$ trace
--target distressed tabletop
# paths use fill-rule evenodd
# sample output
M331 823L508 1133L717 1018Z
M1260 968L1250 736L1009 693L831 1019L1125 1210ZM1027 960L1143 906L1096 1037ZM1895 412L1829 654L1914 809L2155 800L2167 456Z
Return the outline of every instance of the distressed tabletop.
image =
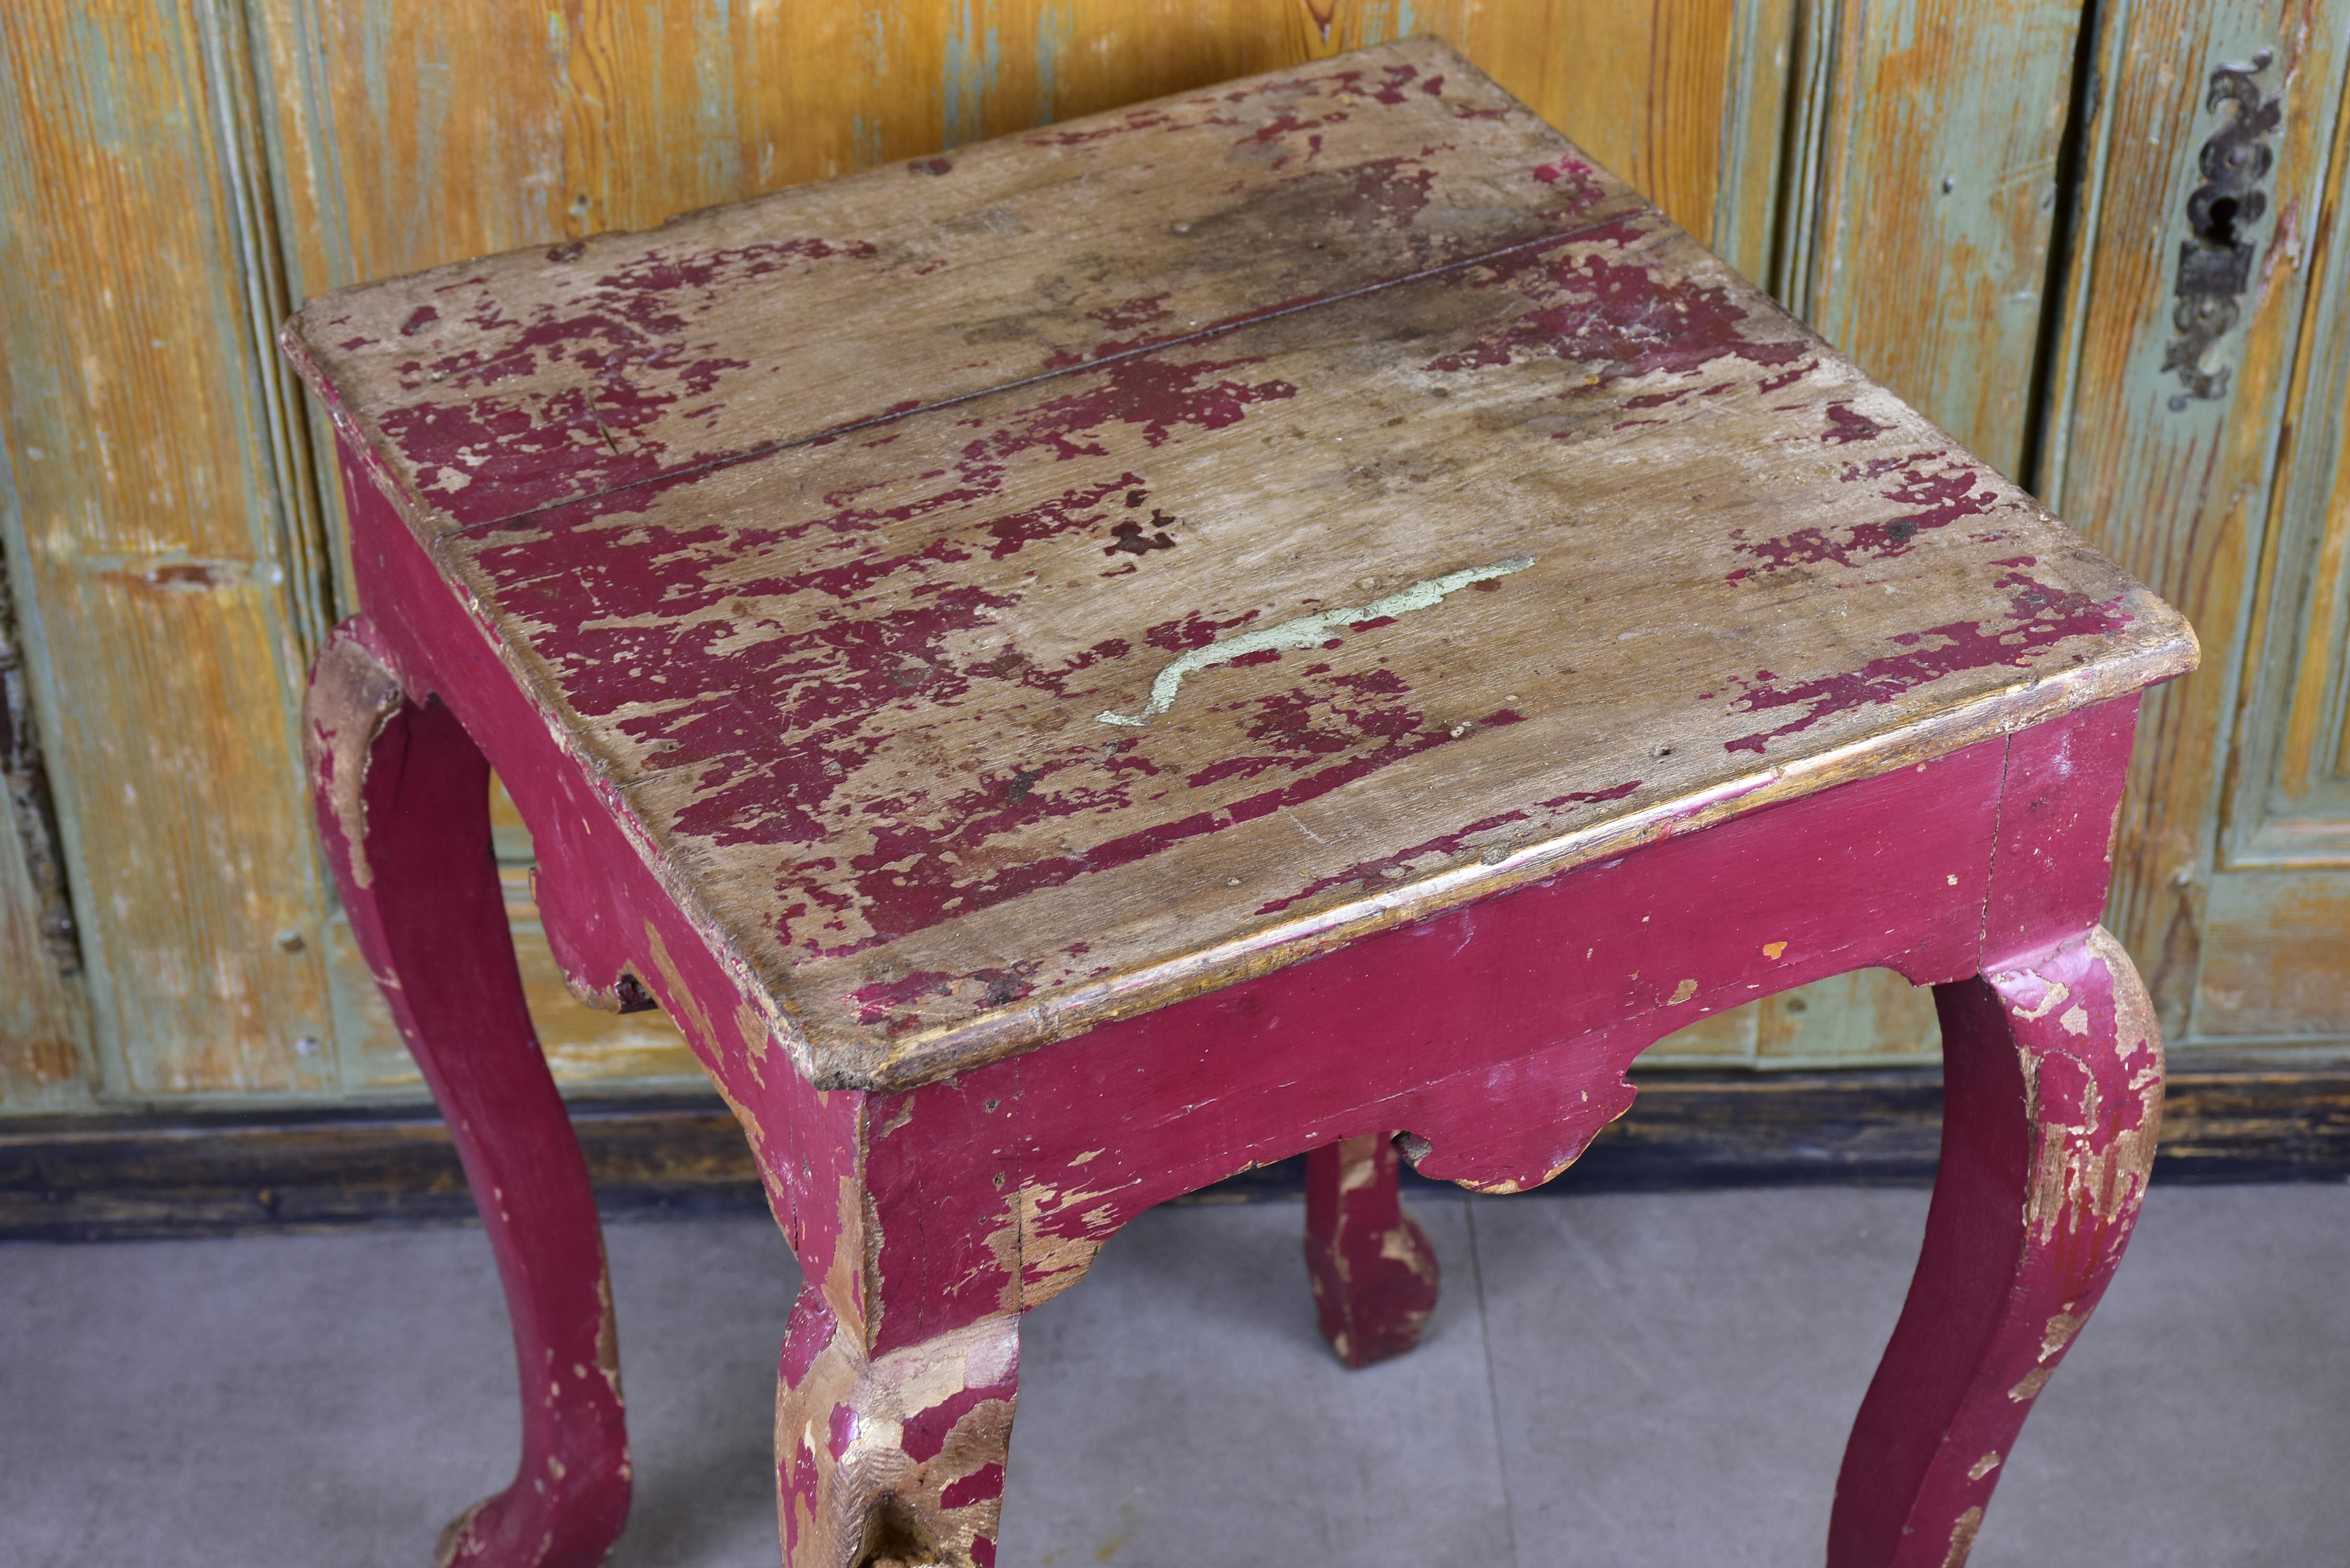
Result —
M2194 638L2176 613L1829 348L1439 43L1412 41L683 218L658 230L511 254L318 297L288 327L288 346L356 449L580 763L618 792L668 889L761 993L799 1069L821 1086L905 1087L1675 833L2033 724L2190 668Z

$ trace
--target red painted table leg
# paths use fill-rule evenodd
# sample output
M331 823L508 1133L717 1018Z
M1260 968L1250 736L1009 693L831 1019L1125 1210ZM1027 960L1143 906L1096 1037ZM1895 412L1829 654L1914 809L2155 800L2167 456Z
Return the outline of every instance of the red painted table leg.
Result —
M817 1282L810 1282L796 1301L779 1367L775 1438L779 1513L786 1568L888 1568L914 1563L993 1568L1017 1383L1018 1317L994 1315L911 1346L868 1357L857 1332L839 1324Z
M1348 1138L1314 1149L1307 1156L1305 1254L1322 1333L1344 1364L1360 1369L1415 1348L1437 1299L1439 1276L1436 1256L1422 1229L1401 1210L1399 1189L1399 1158L1390 1137L1376 1135Z
M1965 1561L1992 1489L2032 1404L2096 1303L2119 1262L2143 1197L2158 1131L2163 1067L2159 1036L2143 985L2120 945L2101 929L2006 963L1983 978L1937 987L1945 1052L1946 1106L1940 1164L1920 1260L1906 1305L1852 1432L1837 1487L1828 1555L1829 1568L1955 1568Z
M438 1562L496 1568L590 1568L603 1561L627 1517L629 1480L611 1304L598 1217L584 1160L535 1036L515 959L491 846L487 763L444 706L410 702L356 622L338 629L317 664L306 703L306 733L318 825L356 938L449 1125L495 1254L513 1327L523 1397L523 1459L514 1483L454 1520L441 1539Z

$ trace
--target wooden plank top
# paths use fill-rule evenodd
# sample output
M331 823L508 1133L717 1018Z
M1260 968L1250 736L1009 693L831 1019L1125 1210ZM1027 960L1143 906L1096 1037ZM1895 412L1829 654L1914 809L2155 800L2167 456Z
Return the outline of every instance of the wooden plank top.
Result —
M1997 735L2190 669L2194 638L2179 618L1433 41L1415 40L954 153L937 172L892 168L556 253L528 252L319 298L288 327L289 349L581 761L619 792L656 870L764 996L799 1069L822 1086L905 1087L1690 827Z

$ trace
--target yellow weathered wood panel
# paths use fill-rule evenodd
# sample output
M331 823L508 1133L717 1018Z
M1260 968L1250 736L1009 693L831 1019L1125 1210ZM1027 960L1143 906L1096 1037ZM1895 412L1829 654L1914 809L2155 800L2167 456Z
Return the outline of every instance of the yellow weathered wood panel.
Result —
M1719 1068L1728 1066L1752 1066L1755 1063L1761 1003L1749 1002L1711 1015L1659 1039L1641 1054L1640 1063L1643 1067Z
M2243 666L2249 576L2263 547L2288 386L2302 330L2310 255L2328 146L2334 139L2350 6L2308 0L2144 0L2108 17L2097 50L2103 93L2090 143L2082 234L2068 285L2043 488L2053 507L2189 617L2208 652L2201 670L2147 697L2116 846L2115 896L2106 919L2145 971L2166 1033L2183 1038L2202 960L2220 787ZM2220 63L2251 61L2261 48L2272 51L2262 88L2282 99L2264 216L2243 232L2260 246L2239 324L2219 346L2231 372L2225 396L2168 406L2181 386L2161 365L2176 330L2174 277L2202 146L2230 111L2207 105L2210 74Z
M591 1008L573 996L565 984L518 873L509 876L509 910L525 998L545 1054L558 1084L568 1091L670 1085L701 1089L708 1080L673 1023L658 1010L619 1015ZM329 961L338 972L338 1028L342 1044L345 1089L362 1096L423 1089L421 1075L383 1004L345 920L338 915L329 927Z
M1794 295L1814 327L2006 475L2018 476L2024 440L2079 15L2079 0L1847 0L1839 9L1808 276Z
M1702 239L1711 234L1745 11L1737 0L1697 0L1655 8L1548 4L1399 5L1282 0L1015 0L841 5L579 0L556 7L401 0L259 0L262 74L274 108L286 239L302 294L479 254L615 229L645 227L688 211L1420 31L1442 36ZM1754 156L1767 155L1777 129L1757 121ZM1783 44L1754 67L1769 78L1783 70ZM1786 0L1750 0L1779 18Z
M294 709L304 659L290 617L285 564L235 211L200 14L182 5L25 3L0 8L0 327L6 347L0 415L16 494L8 535L62 826L76 880L107 1087L137 1096L199 1091L317 1092L333 1084L325 974L317 949L323 907L296 753Z
M1734 84L1733 66L1740 7L1733 0L1679 0L1659 6L1562 4L1479 6L1460 37L1448 36L1499 82L1699 238L1710 241L1724 169L1722 130Z
M1738 1064L1781 1068L1906 1065L1931 1062L1939 1055L1939 1038L1931 990L1916 987L1891 970L1866 970L1825 980L1727 1011L1661 1039L1640 1058L1645 1066L1712 1066Z

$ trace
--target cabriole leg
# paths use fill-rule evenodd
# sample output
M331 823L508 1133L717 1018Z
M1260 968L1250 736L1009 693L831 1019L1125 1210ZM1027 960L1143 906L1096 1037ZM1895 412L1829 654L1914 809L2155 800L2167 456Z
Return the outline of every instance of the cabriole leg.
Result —
M1956 1568L1965 1562L1997 1478L2033 1403L2105 1290L2121 1258L2144 1195L2158 1129L2163 1087L2162 1045L2145 989L2121 946L2101 929L1936 992L1944 1040L1946 1102L1940 1160L1922 1252L1906 1304L1852 1432L1838 1482L1828 1551L1829 1568Z
M786 1568L909 1568L914 1564L993 1568L1017 1386L1018 1317L994 1316L874 1359L866 1356L858 1335L840 1325L817 1283L810 1282L795 1303L779 1366L775 1438L780 1520Z
M364 627L347 622L318 659L306 701L306 742L319 829L357 940L448 1124L494 1252L512 1322L523 1397L523 1457L515 1482L454 1520L441 1537L438 1563L498 1568L591 1568L603 1561L627 1517L629 1483L612 1311L598 1217L584 1160L536 1041L515 962L491 846L487 763L445 707L409 701L393 674L364 645Z
M1312 1150L1307 1157L1305 1255L1322 1333L1344 1364L1359 1369L1415 1348L1436 1302L1439 1282L1437 1259L1425 1233L1400 1208L1399 1154L1388 1136L1367 1136L1346 1139Z

